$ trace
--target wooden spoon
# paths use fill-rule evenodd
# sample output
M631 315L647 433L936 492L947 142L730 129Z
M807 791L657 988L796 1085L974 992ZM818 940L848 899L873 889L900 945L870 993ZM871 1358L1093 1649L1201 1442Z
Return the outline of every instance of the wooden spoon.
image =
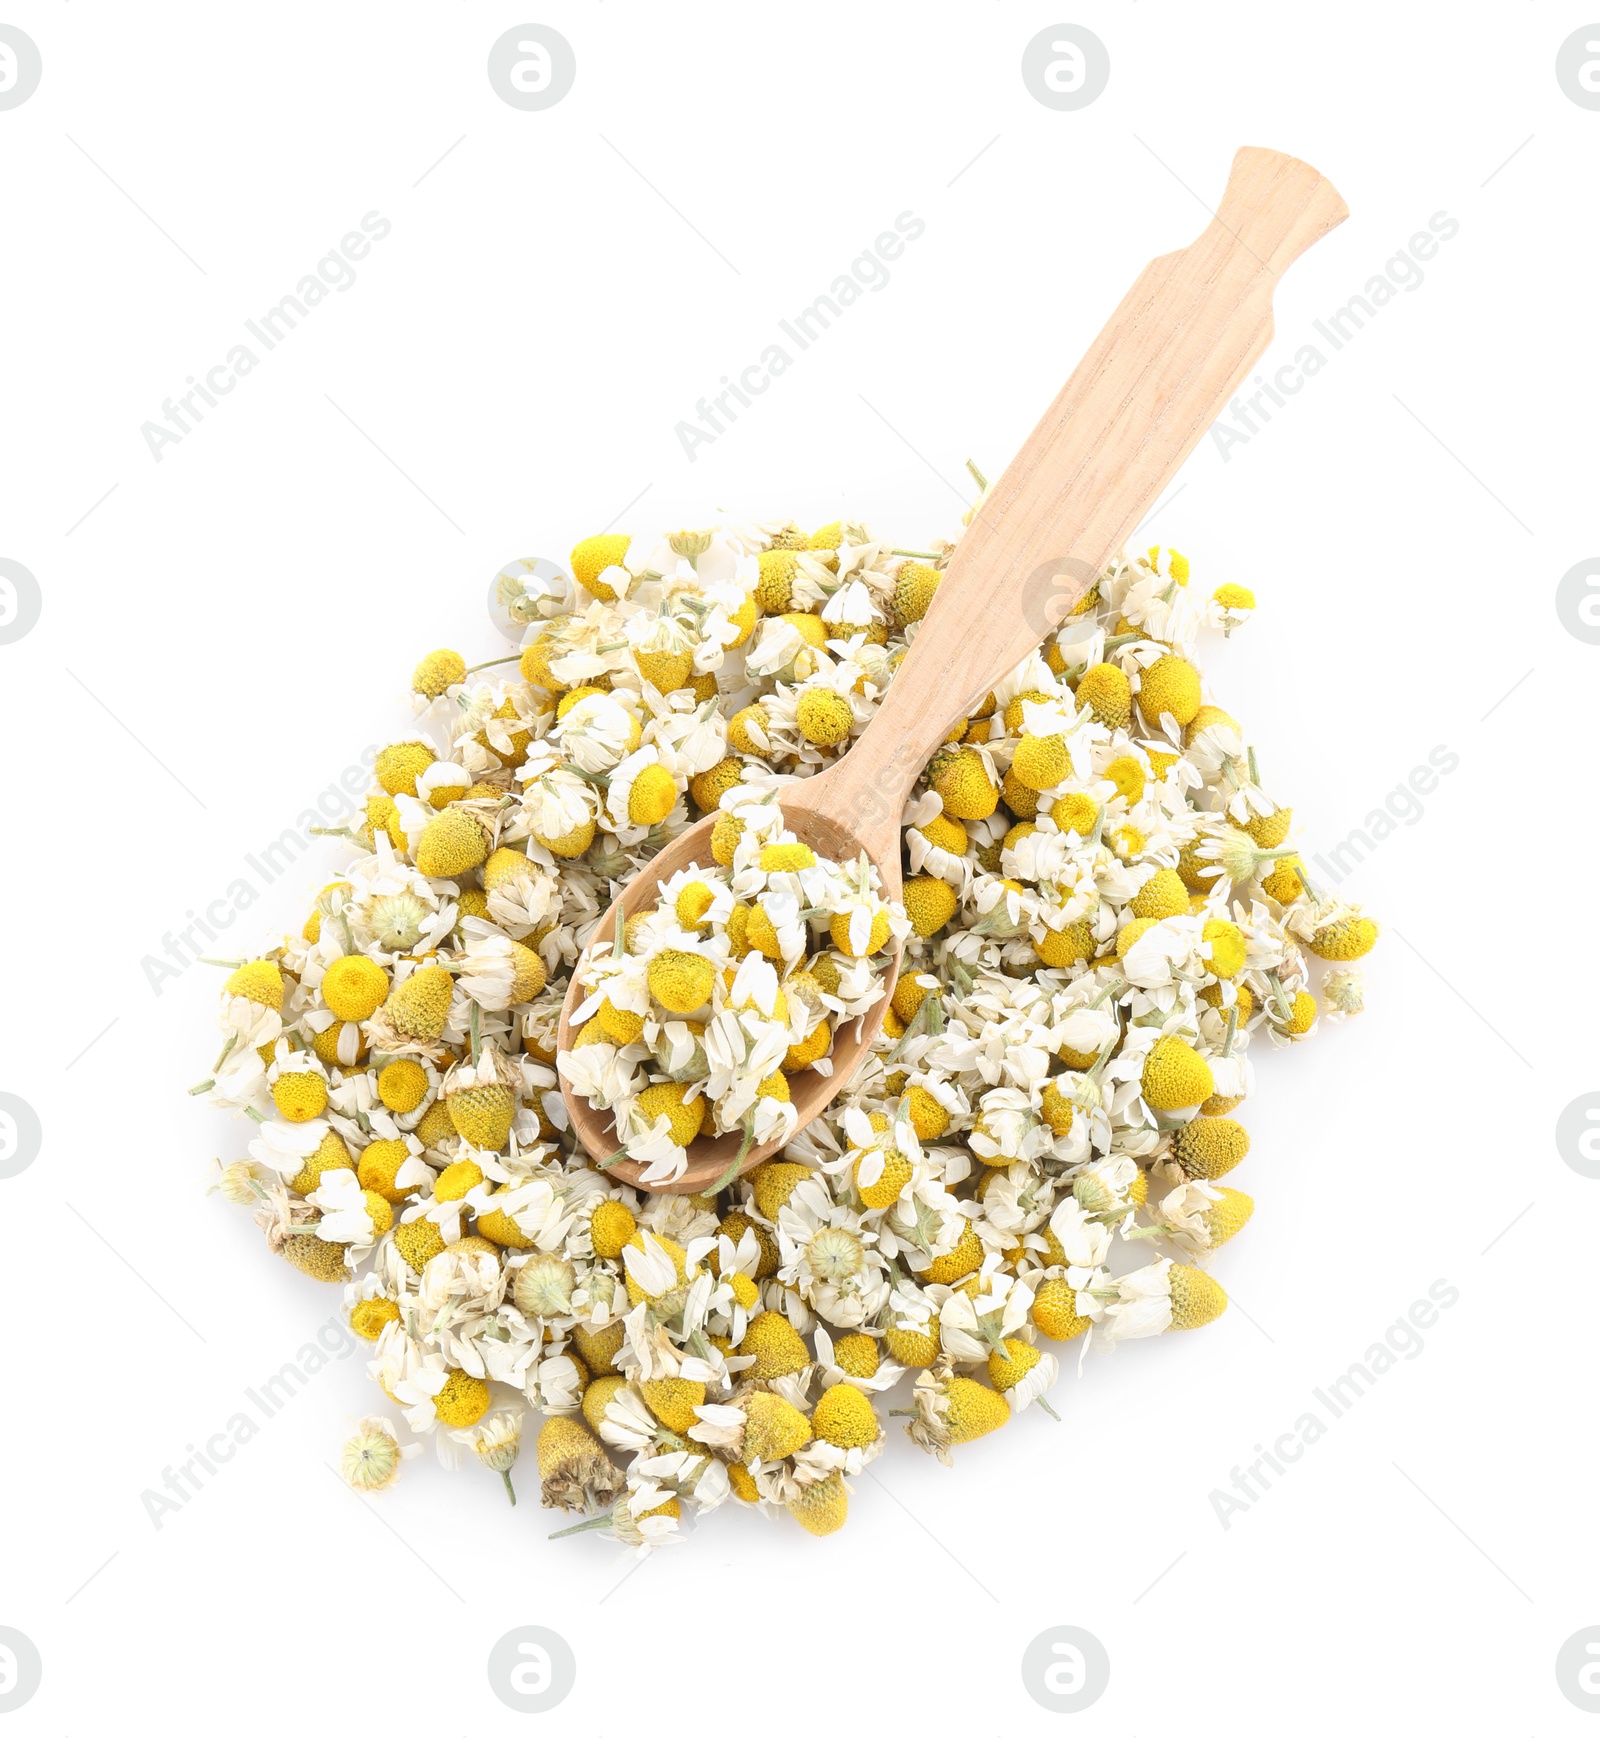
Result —
M779 801L787 825L822 856L844 863L864 852L878 869L885 899L901 895L901 813L915 781L952 726L1059 625L1150 510L1183 461L1243 382L1272 335L1271 293L1285 268L1349 214L1333 186L1303 161L1268 150L1246 147L1237 152L1217 215L1193 244L1147 265L963 535L914 640L866 730L847 754L820 773L784 790ZM834 1032L831 1077L809 1071L789 1078L801 1128L817 1115L857 1072L880 1027L898 967L897 956L886 973L885 996L870 1014ZM711 866L710 815L665 847L622 893L591 934L591 943L612 941L615 923L656 903L658 883L691 864ZM685 1172L661 1192L690 1194L710 1187L735 1161L741 1138L734 1134L692 1143ZM619 1145L612 1116L577 1097L562 1080L563 1096L578 1136L593 1158L608 1159ZM575 971L563 1006L558 1044L570 1048L572 1011L586 996ZM621 1158L610 1173L637 1186L641 1165ZM782 1142L750 1148L741 1171L769 1157Z

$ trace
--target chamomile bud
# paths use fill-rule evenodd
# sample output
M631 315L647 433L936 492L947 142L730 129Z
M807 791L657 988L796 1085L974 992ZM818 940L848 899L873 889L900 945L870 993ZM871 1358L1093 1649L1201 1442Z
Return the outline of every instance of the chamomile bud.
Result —
M615 602L619 594L614 586L601 576L613 568L620 568L632 540L628 535L600 534L584 539L573 547L569 558L573 578L593 597L605 602Z
M1129 908L1136 917L1159 921L1186 913L1189 908L1189 894L1176 871L1171 869L1158 869L1143 884L1130 902Z
M456 1077L454 1084L447 1086L444 1101L457 1134L473 1148L497 1153L507 1142L515 1110L515 1100L509 1087L497 1080L469 1082L473 1073L470 1069Z
M800 696L796 717L798 728L807 741L820 746L835 747L847 738L853 725L853 714L848 700L828 689L808 689Z
M597 1203L590 1218L590 1232L593 1252L596 1257L605 1260L619 1259L623 1249L636 1233L637 1225L634 1215L622 1201L607 1199Z
M449 972L442 967L431 965L420 968L393 992L384 1008L397 1032L404 1038L427 1041L437 1040L443 1033L454 993L454 982Z
M389 979L383 968L374 961L358 953L339 957L329 966L322 979L321 992L324 1003L339 1019L358 1022L370 1018L389 995Z
M808 1485L786 1504L788 1511L808 1533L821 1538L835 1532L845 1525L848 1509L848 1494L841 1475L836 1471Z
M1126 729L1132 716L1132 694L1128 678L1117 665L1101 662L1087 670L1077 684L1074 693L1078 708L1087 707L1094 720L1112 730Z
M882 1430L870 1400L864 1392L848 1383L841 1382L825 1390L815 1406L810 1427L822 1441L843 1449L859 1449L868 1447L882 1436Z
M890 1356L896 1362L911 1369L927 1369L934 1365L941 1352L940 1334L938 1318L933 1316L920 1326L912 1326L890 1321L884 1327L884 1345Z
M929 785L941 797L946 815L962 821L987 818L998 806L999 794L981 758L970 747L941 751L930 764L927 774Z
M1323 980L1322 991L1325 1004L1332 1014L1346 1016L1358 1014L1363 1011L1365 1003L1365 982L1363 973L1354 967L1329 973Z
M445 1249L443 1237L437 1225L429 1219L417 1219L403 1222L394 1228L393 1235L396 1248L413 1272L420 1275L431 1260Z
M759 575L755 595L757 601L764 614L776 616L787 611L792 600L793 587L799 559L794 550L785 548L765 551L758 556Z
M959 901L955 889L942 879L927 875L913 876L905 882L902 898L914 932L921 937L931 936L944 927L955 914Z
M504 1410L484 1420L473 1440L474 1451L484 1466L501 1477L510 1503L515 1507L516 1497L510 1475L520 1453L522 1430L521 1414Z
M728 867L732 865L736 848L745 830L744 822L736 815L725 812L718 815L711 832L711 850L714 861L722 867Z
M1035 1327L1049 1338L1056 1340L1070 1340L1086 1332L1092 1323L1076 1309L1076 1293L1064 1278L1053 1277L1043 1280L1036 1288L1030 1314Z
M466 672L465 658L453 650L441 649L427 654L417 665L412 677L412 690L425 699L436 699L464 679Z
M378 1340L389 1323L400 1320L400 1309L393 1298L379 1296L359 1300L350 1309L350 1327L359 1337L372 1341Z
M423 875L434 878L451 878L473 870L487 859L489 849L487 829L477 816L462 807L452 805L431 818L424 828L415 851L416 866Z
M1039 958L1046 966L1057 969L1071 966L1092 956L1095 946L1095 938L1092 926L1086 919L1057 928L1046 928L1042 936L1033 938L1033 945Z
M224 1166L218 1161L219 1167L215 1183L211 1186L231 1204L248 1206L256 1204L259 1199L263 1185L256 1168L249 1161L237 1161Z
M750 1172L746 1180L752 1187L756 1207L768 1221L776 1222L780 1211L798 1185L813 1173L809 1167L794 1162L774 1159L767 1161Z
M1228 828L1200 845L1197 854L1203 865L1210 864L1219 867L1223 878L1235 882L1246 882L1254 878L1263 867L1290 853L1287 847L1271 850L1261 849L1249 835L1235 828Z
M903 1194L913 1175L913 1168L909 1160L898 1151L876 1148L855 1162L854 1180L863 1205L870 1210L879 1210L892 1206Z
M1179 1263L1173 1263L1168 1273L1172 1310L1172 1329L1186 1330L1206 1325L1221 1315L1227 1307L1228 1300L1225 1292L1215 1279L1199 1269Z
M638 1390L649 1409L669 1431L682 1434L694 1426L698 1418L697 1408L704 1403L706 1396L705 1383L676 1377L641 1380Z
M402 1452L394 1426L383 1417L368 1417L361 1420L356 1432L344 1443L340 1461L341 1473L354 1490L367 1494L389 1488L399 1476Z
M543 1506L583 1513L612 1501L625 1487L625 1476L608 1458L600 1441L581 1419L568 1415L556 1415L546 1419L536 1442L536 1456Z
M447 1372L445 1384L433 1398L434 1410L440 1422L451 1428L462 1428L478 1423L491 1405L491 1392L487 1383L463 1370L453 1368Z
M765 758L775 753L773 740L770 734L771 719L767 709L759 704L752 704L735 713L729 720L727 738L729 747L737 753Z
M1070 770L1070 761L1064 737L1059 734L1040 736L1025 733L1017 744L1010 771L1022 785L1036 792L1042 792L1062 782Z
M1319 927L1306 942L1308 950L1323 960L1345 962L1364 957L1373 947L1378 937L1378 926L1365 916L1351 914Z
M677 1146L687 1147L700 1133L705 1121L706 1101L700 1094L690 1099L688 1085L672 1082L663 1082L646 1088L639 1094L637 1102L640 1115L651 1125L663 1115L667 1120L669 1137Z
M1051 1410L1041 1397L1054 1384L1058 1371L1057 1361L1052 1354L1042 1352L1031 1342L1008 1336L991 1352L987 1361L987 1373L994 1388L1005 1397L1008 1406L1015 1414L1038 1402L1046 1411Z
M526 1316L547 1319L566 1315L570 1311L576 1276L572 1262L554 1254L534 1253L516 1272L512 1287L512 1295L517 1308Z
M1173 1137L1173 1153L1179 1164L1189 1176L1209 1181L1225 1175L1241 1162L1248 1152L1250 1144L1248 1133L1238 1122L1224 1116L1210 1117L1201 1116L1185 1123Z
M922 1275L928 1283L954 1286L969 1275L977 1272L982 1265L984 1254L983 1244L971 1222L967 1221L953 1249L932 1259Z
M592 1329L580 1322L573 1328L573 1344L583 1362L594 1377L618 1374L614 1358L622 1349L625 1336L624 1323L618 1320L601 1329Z
M325 1283L342 1282L348 1277L345 1260L347 1245L327 1241L313 1234L298 1234L285 1237L279 1251L289 1263L307 1276Z
M1169 654L1159 658L1142 671L1138 698L1140 712L1152 729L1158 729L1163 716L1170 715L1180 727L1188 725L1201 707L1201 688L1199 671L1187 659Z
M752 1389L742 1396L737 1405L745 1414L742 1438L736 1450L743 1461L769 1465L796 1453L813 1439L813 1428L806 1415L790 1402L774 1392Z
M936 568L920 562L907 562L898 569L893 597L893 609L898 620L904 624L923 620L943 577L942 573Z
M1237 1234L1248 1222L1254 1211L1254 1199L1242 1191L1224 1187L1217 1191L1219 1198L1200 1215L1204 1225L1208 1248L1217 1248Z
M726 792L739 786L744 777L744 764L736 758L729 755L690 780L690 793L698 807L705 813L715 812L719 807L721 798Z
M309 1070L301 1069L282 1073L272 1087L271 1094L279 1114L290 1123L306 1122L320 1116L327 1103L327 1086L322 1074Z
M755 1359L744 1374L751 1380L772 1381L784 1376L796 1374L807 1367L811 1360L804 1342L787 1318L780 1311L766 1310L751 1318L738 1348L739 1355Z
M413 740L389 745L378 752L374 764L374 773L383 791L391 797L402 794L415 797L417 777L434 763L436 756L429 744Z
M651 994L662 1007L675 1014L689 1014L704 1006L710 997L715 975L713 961L703 956L668 947L653 957L648 968L648 981Z
M1196 1050L1184 1040L1170 1035L1158 1040L1146 1056L1141 1075L1141 1092L1152 1109L1167 1111L1197 1106L1213 1094L1214 1082L1210 1068Z
M1287 836L1292 821L1293 811L1288 808L1279 808L1263 815L1253 815L1241 823L1241 828L1251 836L1258 845L1266 849L1274 849L1283 843Z
M925 1143L938 1140L949 1128L951 1119L949 1110L927 1089L919 1085L910 1087L903 1097L912 1128L919 1140Z
M950 1449L981 1438L1007 1423L1013 1414L1003 1395L974 1379L945 1372L928 1371L919 1376L912 1394L914 1415L906 1430L912 1441L947 1465L951 1464Z
M224 987L224 995L237 996L275 1010L282 1010L284 995L284 979L279 967L270 960L256 960L241 966L231 974Z

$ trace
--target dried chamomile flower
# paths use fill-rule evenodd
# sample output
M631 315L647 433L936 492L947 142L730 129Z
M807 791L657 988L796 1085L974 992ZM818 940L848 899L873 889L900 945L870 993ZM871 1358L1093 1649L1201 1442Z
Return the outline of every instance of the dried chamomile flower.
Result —
M340 1469L343 1476L354 1489L367 1495L390 1488L398 1477L402 1459L418 1453L418 1445L413 1444L402 1446L392 1423L384 1417L372 1416L362 1419L356 1431L346 1442L341 1452Z
M514 1507L516 1496L510 1474L520 1452L522 1429L521 1413L508 1410L491 1415L479 1425L472 1444L479 1459L488 1469L500 1475L510 1502Z
M783 826L782 791L850 750L941 596L961 531L901 549L845 515L815 530L784 517L582 537L566 559L509 563L490 588L495 630L523 642L498 658L416 648L407 735L376 752L370 786L329 834L345 858L310 906L252 957L223 960L218 1032L195 1095L246 1119L247 1138L215 1165L211 1188L251 1212L269 1250L314 1282L342 1285L343 1314L401 1420L363 1419L340 1459L357 1489L383 1490L426 1435L449 1464L478 1461L512 1489L525 1429L532 1433L542 1502L638 1552L679 1541L697 1513L726 1503L784 1515L818 1538L845 1525L852 1479L882 1451L891 1417L941 1460L1007 1424L1048 1430L1062 1358L1216 1321L1228 1304L1215 1270L1251 1220L1249 1106L1259 1051L1317 1041L1362 1009L1378 925L1355 903L1318 885L1252 738L1208 686L1206 644L1255 618L1250 586L1194 582L1188 558L1162 546L1111 560L1043 645L953 717L905 810L898 898L869 864L829 861ZM708 858L672 877L610 944L593 933L615 894L699 816L714 816ZM804 1130L793 1104L804 1075L830 1077L840 1036L879 1006L896 956L898 982L862 1069ZM765 1164L692 1195L668 1194L699 1135L782 1143ZM626 1188L576 1142L561 1087L608 1111L646 1181ZM583 997L574 1043L558 1054L559 1014L575 975Z

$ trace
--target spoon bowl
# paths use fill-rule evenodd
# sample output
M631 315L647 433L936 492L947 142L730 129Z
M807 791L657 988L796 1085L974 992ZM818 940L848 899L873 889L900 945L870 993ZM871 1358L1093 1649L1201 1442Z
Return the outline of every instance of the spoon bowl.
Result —
M885 839L881 828L867 838L855 833L835 812L829 780L836 768L830 768L778 794L785 825L822 858L850 863L865 852L878 871L881 896L892 902L900 898L902 881L897 825ZM859 1069L879 1032L897 981L901 950L896 942L887 951L881 998L866 1014L836 1026L830 1051L831 1076L810 1069L787 1077L800 1128L822 1111ZM712 866L711 834L717 815L706 816L659 852L613 903L592 932L589 945L614 943L617 923L658 903L660 885L684 868ZM626 1157L607 1166L608 1173L632 1185L675 1194L700 1193L724 1176L737 1157L743 1136L736 1133L696 1139L689 1147L685 1171L671 1183L646 1185L639 1182L644 1166ZM569 1088L563 1075L560 1089L574 1128L589 1154L603 1159L618 1149L619 1141L611 1110L596 1108ZM558 1030L558 1051L567 1052L574 1036L572 1013L588 995L575 970L567 988ZM749 1169L782 1148L787 1138L750 1146L740 1170Z

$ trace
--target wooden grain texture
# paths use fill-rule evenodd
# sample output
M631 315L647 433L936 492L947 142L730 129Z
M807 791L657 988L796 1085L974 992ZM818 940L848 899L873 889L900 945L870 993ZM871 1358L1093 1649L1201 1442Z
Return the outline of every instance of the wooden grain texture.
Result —
M1249 147L1237 152L1217 214L1194 243L1147 265L975 516L949 564L928 614L867 729L844 758L782 794L784 816L797 835L836 861L865 852L878 867L889 898L900 891L900 818L916 777L954 724L1057 627L1157 501L1179 467L1245 379L1272 335L1271 294L1286 267L1349 214L1337 192L1313 167L1281 153ZM832 1077L808 1072L790 1079L801 1127L819 1112L854 1074L876 1034L887 997L871 1017L835 1035ZM708 818L663 850L620 898L625 915L653 903L657 883L692 862L711 865ZM737 1138L696 1142L674 1192L698 1192L720 1176L737 1152ZM617 1147L611 1116L577 1099L562 1086L578 1136L594 1157L605 1158ZM562 1015L559 1046L569 1044L569 1014L583 995L574 977ZM623 1159L611 1173L636 1184L639 1167ZM751 1149L745 1169L771 1154L769 1147ZM594 934L610 939L616 906Z

